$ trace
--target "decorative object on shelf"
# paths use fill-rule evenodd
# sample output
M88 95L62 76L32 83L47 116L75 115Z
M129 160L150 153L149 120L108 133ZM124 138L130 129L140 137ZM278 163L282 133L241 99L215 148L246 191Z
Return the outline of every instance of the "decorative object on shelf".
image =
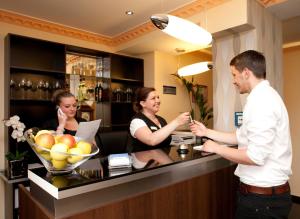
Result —
M208 94L205 94L207 87L199 84L194 84L194 80L193 76L191 81L189 81L183 77L182 77L177 74L171 74L180 80L187 90L190 99L190 96L191 95L198 108L199 112L199 118L195 118L195 114L194 111L195 111L192 107L191 112L192 118L198 120L207 126L210 119L213 118L213 108L208 106L207 95ZM190 100L190 104L191 104L191 100Z
M5 126L10 127L13 129L12 134L11 132L11 137L16 140L16 148L15 153L11 152L6 153L6 158L8 161L8 174L11 179L19 178L23 177L27 177L27 169L28 165L26 159L27 151L21 152L19 151L18 144L19 142L23 142L26 140L24 136L24 132L25 126L20 120L20 116L14 115L7 120L3 120Z
M154 25L161 30L166 33L180 40L181 40L194 44L199 45L206 46L211 43L212 39L212 35L207 31L198 25L194 23L189 21L172 15L166 14L155 14L150 17L151 20Z
M200 62L185 66L179 69L178 70L178 75L181 76L181 77L194 75L202 73L212 69L213 67L212 62L206 61L204 62Z

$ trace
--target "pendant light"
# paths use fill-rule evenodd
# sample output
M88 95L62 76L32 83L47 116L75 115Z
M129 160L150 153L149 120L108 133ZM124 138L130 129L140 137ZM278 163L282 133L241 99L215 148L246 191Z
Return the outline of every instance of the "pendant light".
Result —
M176 38L193 44L200 45L204 46L210 44L212 40L212 35L207 31L198 25L194 23L189 21L172 15L166 14L155 14L150 17L153 24L158 28L164 32Z
M183 68L178 69L178 75L182 77L185 76L189 76L199 74L207 71L212 69L212 66L213 68L212 62L205 61L207 62L203 62L195 63L187 66L181 67Z

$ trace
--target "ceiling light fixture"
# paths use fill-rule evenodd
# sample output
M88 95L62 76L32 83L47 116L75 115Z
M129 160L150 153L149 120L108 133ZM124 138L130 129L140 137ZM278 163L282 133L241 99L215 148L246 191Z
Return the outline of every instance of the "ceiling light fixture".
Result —
M207 62L202 62L196 63L182 67L183 68L178 69L178 75L182 77L185 76L189 76L199 74L207 71L212 69L213 67L212 62L211 62L205 61Z
M135 13L133 11L129 10L124 13L127 15L133 15Z
M150 18L153 24L158 28L164 32L176 38L193 44L202 45L204 46L210 44L212 40L212 35L207 31L201 27L192 22L172 15L164 14L155 14L150 17Z

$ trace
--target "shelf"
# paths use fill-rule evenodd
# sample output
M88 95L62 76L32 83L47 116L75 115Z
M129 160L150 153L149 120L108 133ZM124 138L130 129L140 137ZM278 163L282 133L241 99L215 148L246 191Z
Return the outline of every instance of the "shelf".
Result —
M80 76L80 78L84 78L88 80L92 79L101 80L99 79L107 81L111 79L108 77L100 77L89 75L82 75L76 74L66 73L66 76Z
M51 72L53 75L53 73L57 74L61 74L65 75L66 73L67 72L59 71L52 70L46 69L42 69L32 68L16 66L11 66L10 68L14 70L16 70L20 71L20 73L28 72L33 73L39 74L43 73L44 74L49 74L50 76ZM12 74L16 74L18 72L13 72L11 71Z
M53 102L51 100L43 99L10 99L11 102L39 102L48 103Z
M111 81L114 82L126 82L139 83L143 83L143 81L134 79L130 79L120 78L111 78Z
M115 104L132 104L133 102L119 101L113 101L110 103Z

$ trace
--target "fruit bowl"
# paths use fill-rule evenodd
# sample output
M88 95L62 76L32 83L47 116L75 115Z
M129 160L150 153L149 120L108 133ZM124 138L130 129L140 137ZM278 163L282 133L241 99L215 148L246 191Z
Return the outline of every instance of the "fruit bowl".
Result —
M56 135L54 131L44 130L40 130L37 128L31 128L26 131L24 135L27 141L37 156L38 156L42 163L49 172L56 175L69 173L82 164L90 158L95 155L99 152L99 148L95 145L89 142L74 136L66 135Z

